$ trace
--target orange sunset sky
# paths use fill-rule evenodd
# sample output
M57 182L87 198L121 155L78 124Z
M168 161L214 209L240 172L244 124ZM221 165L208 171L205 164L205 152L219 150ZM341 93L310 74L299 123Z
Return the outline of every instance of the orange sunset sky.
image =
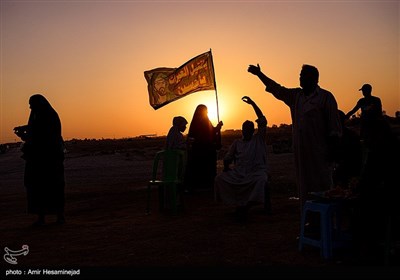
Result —
M291 123L288 107L265 91L261 82L247 71L248 65L259 63L265 74L287 87L298 87L301 64L314 64L320 71L320 86L335 94L340 109L347 113L363 95L358 90L365 82L373 85L373 94L380 97L387 115L392 116L400 109L399 70L399 1L151 1L12 1L1 0L0 75L0 143L20 141L13 133L13 127L26 124L29 114L28 98L35 93L43 93L61 117L64 139L119 138L150 134L165 135L171 126L172 118L180 114L190 122L196 106L201 103L208 106L212 123L216 125L215 91L196 92L157 110L150 107L144 71L159 67L178 67L190 59L211 49L213 55L219 105L220 120L224 122L223 130L240 128L245 119L254 120L255 115L252 107L241 101L241 96L248 95L254 99L267 117L269 126Z

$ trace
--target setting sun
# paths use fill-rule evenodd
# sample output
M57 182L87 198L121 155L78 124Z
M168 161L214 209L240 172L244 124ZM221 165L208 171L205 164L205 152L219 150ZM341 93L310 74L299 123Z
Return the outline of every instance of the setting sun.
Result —
M219 120L218 116L216 104L212 105L207 105L208 109L208 116L210 120L213 124L217 124L218 122L218 118Z

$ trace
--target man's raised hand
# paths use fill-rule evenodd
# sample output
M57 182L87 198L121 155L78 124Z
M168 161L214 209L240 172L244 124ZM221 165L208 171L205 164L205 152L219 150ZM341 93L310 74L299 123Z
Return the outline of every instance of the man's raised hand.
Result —
M247 96L243 96L242 99L243 101L249 104L253 104L254 103L252 99L251 98Z
M249 65L248 69L248 73L249 72L255 75L258 75L261 71L259 64L256 65L258 66L253 65Z

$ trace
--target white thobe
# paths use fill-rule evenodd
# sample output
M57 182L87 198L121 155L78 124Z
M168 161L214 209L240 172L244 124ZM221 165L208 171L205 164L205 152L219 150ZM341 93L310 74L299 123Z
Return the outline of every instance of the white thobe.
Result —
M220 198L226 205L244 206L249 202L257 202L264 203L264 189L267 182L267 158L265 138L266 136L266 126L267 122L264 116L257 120L258 126L258 130L248 142L241 139L235 140L232 144L224 159L234 161L234 166L231 170L223 172L216 176L215 185L216 196Z
M293 126L293 145L295 160L297 184L301 206L303 206L305 201L310 197L309 193L329 190L333 185L332 175L333 169L332 162L329 160L328 137L334 135L341 136L341 126L337 108L337 103L332 93L317 86L316 90L308 96L305 96L301 88L288 89L276 83L271 83L265 90L271 93L278 99L283 101L290 109Z

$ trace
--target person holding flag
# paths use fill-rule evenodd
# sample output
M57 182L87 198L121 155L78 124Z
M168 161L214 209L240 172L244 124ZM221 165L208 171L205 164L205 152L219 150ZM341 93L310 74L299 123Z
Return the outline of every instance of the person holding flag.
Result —
M212 189L214 185L214 179L216 175L217 167L217 150L221 149L220 142L220 133L223 122L221 121L214 127L208 117L208 109L206 105L201 104L196 107L189 129L187 137L188 145L188 157L185 180L185 187L187 192L202 189Z

